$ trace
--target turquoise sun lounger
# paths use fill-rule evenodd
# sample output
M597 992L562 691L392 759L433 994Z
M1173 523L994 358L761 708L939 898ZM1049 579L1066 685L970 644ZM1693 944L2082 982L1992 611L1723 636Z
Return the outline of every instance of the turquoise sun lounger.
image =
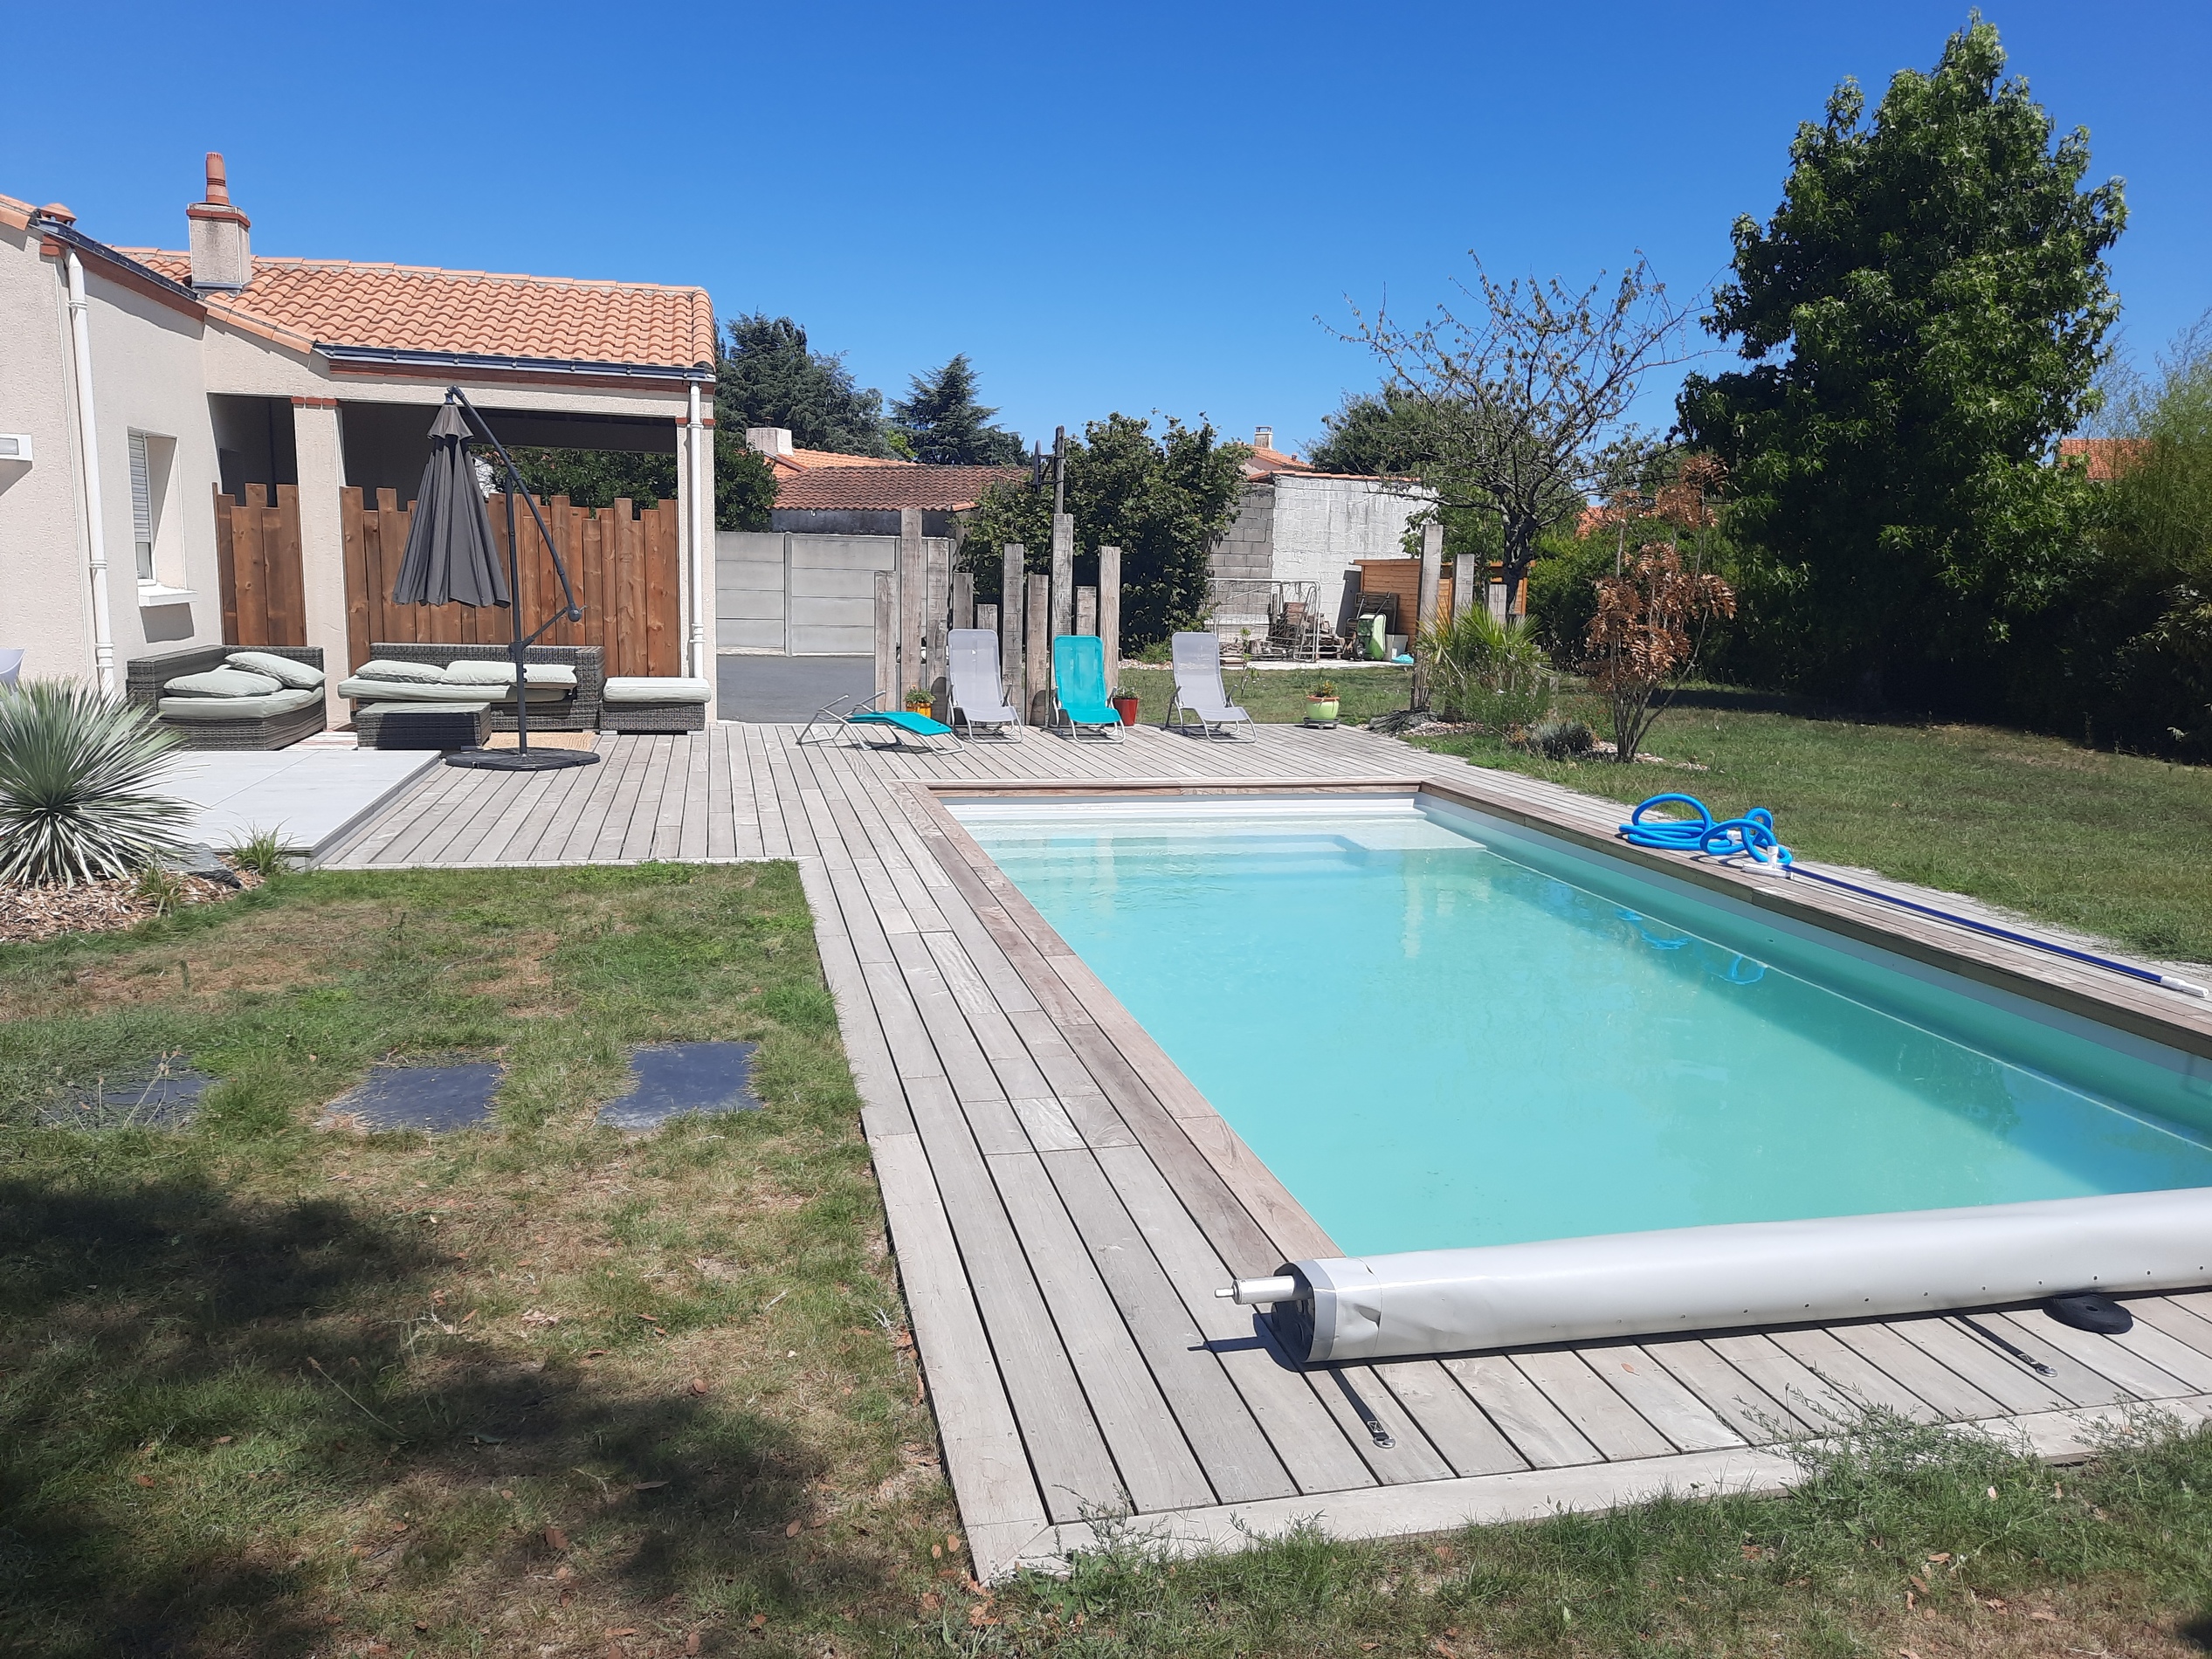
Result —
M1122 738L1125 731L1119 714L1107 699L1102 640L1095 636L1056 636L1052 642L1054 697L1072 738L1086 730Z
M887 743L867 743L865 747L885 748L903 747L907 734L925 740L953 736L953 728L929 717L902 709L881 709L872 706L877 699L871 699L841 713L840 709L855 699L841 699L817 712L803 730L796 742L803 744L810 740L818 725L827 725L831 730L858 728L864 738L868 728L889 732L892 740Z

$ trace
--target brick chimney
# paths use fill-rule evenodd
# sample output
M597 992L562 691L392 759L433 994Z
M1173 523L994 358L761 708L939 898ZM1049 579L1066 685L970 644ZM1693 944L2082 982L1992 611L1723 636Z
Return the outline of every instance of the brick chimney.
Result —
M1271 426L1262 425L1257 427L1253 442L1255 449L1264 450L1273 450L1273 430Z
M248 286L252 277L248 218L231 203L224 160L220 153L206 154L206 199L187 207L192 286L198 289L235 291Z

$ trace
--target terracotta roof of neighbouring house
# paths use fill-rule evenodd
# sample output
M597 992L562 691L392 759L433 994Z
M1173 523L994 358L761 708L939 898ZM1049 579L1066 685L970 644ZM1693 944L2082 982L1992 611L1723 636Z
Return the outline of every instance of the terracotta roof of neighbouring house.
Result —
M0 194L0 224L14 230L28 229L34 209L31 204Z
M920 465L910 462L877 462L857 465L829 465L802 472L780 474L775 506L781 510L962 510L974 506L983 489L991 484L1026 478L1028 467Z
M203 291L199 297L212 316L300 349L325 345L361 348L687 370L710 365L715 356L715 328L709 296L701 288L256 255L250 284L237 292ZM118 250L180 283L190 278L190 255L173 250Z
M1248 479L1258 480L1284 472L1310 472L1314 470L1295 456L1274 449L1254 446L1243 468Z
M913 467L919 464L899 458L872 457L807 449L795 449L788 454L773 454L766 456L779 479L826 468L878 467Z
M2071 437L2060 440L2059 454L2061 461L2078 458L2085 461L2087 477L2093 482L2109 482L2114 478L2119 465L2147 447L2147 440L2121 438Z

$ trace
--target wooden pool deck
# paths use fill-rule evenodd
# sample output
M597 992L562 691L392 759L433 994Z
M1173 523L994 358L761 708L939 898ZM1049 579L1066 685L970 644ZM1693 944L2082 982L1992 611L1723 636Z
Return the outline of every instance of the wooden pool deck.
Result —
M2031 1311L1881 1320L1299 1370L1247 1311L1216 1299L1216 1288L1289 1259L1337 1253L1328 1238L943 809L948 789L1433 788L1571 836L1608 839L1619 809L1549 785L1445 760L1363 732L1262 727L1251 740L1203 741L1137 727L1124 744L1075 743L1044 735L934 754L797 744L796 726L719 725L697 734L603 738L603 766L526 776L438 768L326 862L343 868L486 867L646 861L796 860L810 898L952 1482L982 1578L1061 1559L1112 1516L1173 1547L1228 1546L1306 1521L1341 1536L1392 1535L1630 1502L1660 1492L1774 1488L1795 1468L1778 1442L1818 1433L1856 1402L2016 1430L2047 1456L2079 1455L2097 1425L2153 1401L2188 1422L2212 1416L2212 1291L2130 1298L2139 1323L2120 1339L2077 1333ZM1754 902L1819 912L1823 924L2212 1055L2212 1015L2174 995L1850 898L1712 871L1696 878Z

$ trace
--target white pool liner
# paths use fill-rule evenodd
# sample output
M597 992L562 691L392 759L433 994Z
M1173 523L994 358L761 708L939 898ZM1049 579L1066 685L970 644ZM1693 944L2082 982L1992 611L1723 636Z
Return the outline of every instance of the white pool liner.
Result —
M1731 1223L1483 1247L1292 1262L1283 1267L1310 1295L1274 1304L1271 1322L1294 1357L1312 1362L1353 1361L1733 1328L1907 1315L2029 1301L2070 1292L2140 1293L2212 1284L2212 1187L1802 1221Z

